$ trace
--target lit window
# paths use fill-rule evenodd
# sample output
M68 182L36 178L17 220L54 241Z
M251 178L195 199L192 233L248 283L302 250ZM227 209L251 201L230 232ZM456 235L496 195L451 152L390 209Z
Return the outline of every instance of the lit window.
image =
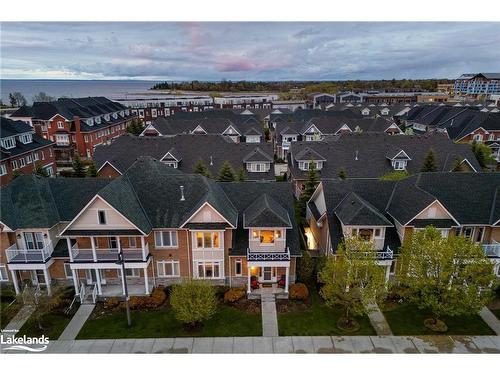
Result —
M219 232L197 232L195 233L196 243L196 248L219 248L220 246L220 236Z

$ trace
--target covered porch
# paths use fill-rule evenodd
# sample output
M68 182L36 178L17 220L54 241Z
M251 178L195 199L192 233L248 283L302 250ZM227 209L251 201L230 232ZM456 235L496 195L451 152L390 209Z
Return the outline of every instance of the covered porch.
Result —
M44 286L48 296L52 296L52 291L51 284L52 280L50 275L49 268L54 262L54 259L50 259L44 263L8 263L8 268L10 272L15 292L17 295L21 294L25 283L27 281L36 286Z
M290 252L265 253L248 251L247 256L247 295L280 294L288 295L290 280Z

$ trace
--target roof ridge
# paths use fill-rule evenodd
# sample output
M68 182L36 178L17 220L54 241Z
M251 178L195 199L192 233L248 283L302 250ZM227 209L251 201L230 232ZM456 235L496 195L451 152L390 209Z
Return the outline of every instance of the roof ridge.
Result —
M139 205L151 228L153 228L153 226L141 202L133 185L128 175L129 174L125 172L123 176L125 177L132 190L133 193L136 198Z
M497 198L498 193L500 189L500 187L497 187L497 189L495 191L494 197L492 203L492 205L490 211L490 218L489 222L492 224L494 224L493 219L494 221L494 215L493 217L495 210L495 206Z

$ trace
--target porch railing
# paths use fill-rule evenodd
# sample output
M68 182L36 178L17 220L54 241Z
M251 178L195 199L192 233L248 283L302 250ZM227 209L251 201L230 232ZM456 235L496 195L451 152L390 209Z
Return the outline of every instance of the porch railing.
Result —
M44 262L50 258L53 252L52 240L50 241L41 249L19 249L16 244L11 245L6 251L7 261L8 263L15 262L31 263Z
M94 305L96 303L98 290L97 289L97 285L98 284L94 285L92 292L92 299Z
M254 252L249 249L247 249L247 260L250 261L289 261L290 259L290 253L288 248L287 247L286 252Z
M500 257L500 243L495 243L497 244L486 244L482 245L486 256L489 257Z
M95 248L96 260L94 257L92 249L80 249L76 243L72 248L72 257L73 261L106 261L117 260L119 251L118 248ZM125 261L139 261L143 260L143 252L142 248L123 248L122 250ZM144 252L145 256L147 257L149 253L149 248L146 242Z

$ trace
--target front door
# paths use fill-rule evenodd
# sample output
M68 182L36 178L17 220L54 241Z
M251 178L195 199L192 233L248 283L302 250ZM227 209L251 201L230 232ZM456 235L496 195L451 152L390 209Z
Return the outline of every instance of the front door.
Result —
M31 273L31 277L33 285L45 285L45 278L43 270L32 270Z
M104 270L86 269L85 271L87 284L89 285L96 284L97 280L96 276L96 272L99 272L100 277L101 285L105 285L106 283L106 281L104 275Z
M44 248L44 244L43 235L41 232L24 232L24 240L26 248L30 250L38 249L42 249Z
M272 268L270 267L263 267L263 280L264 282L268 282L272 281Z

